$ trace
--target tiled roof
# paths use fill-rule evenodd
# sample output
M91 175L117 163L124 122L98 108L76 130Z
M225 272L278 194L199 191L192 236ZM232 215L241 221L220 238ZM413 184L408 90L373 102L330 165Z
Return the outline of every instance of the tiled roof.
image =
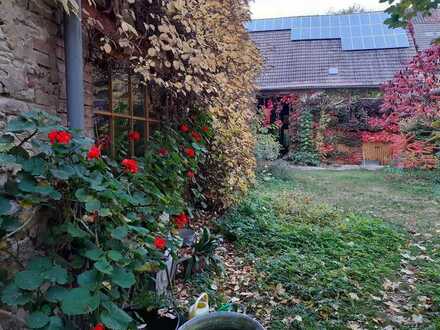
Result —
M391 79L398 70L415 55L416 51L409 34L410 48L348 51L343 51L340 39L296 41L291 41L291 32L287 30L276 31L256 32L250 33L252 39L260 50L265 60L265 64L262 73L257 82L260 90L279 90L319 88L377 87L387 80ZM433 16L427 18L419 17L414 21L417 43L421 49L427 48L433 39L440 36L440 16Z

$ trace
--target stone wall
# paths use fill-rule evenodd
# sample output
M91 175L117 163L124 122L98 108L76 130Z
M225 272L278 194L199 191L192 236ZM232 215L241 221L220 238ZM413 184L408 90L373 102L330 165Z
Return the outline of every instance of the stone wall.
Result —
M66 125L66 106L64 48L62 22L63 14L61 10L55 7L53 0L0 0L0 127L6 123L9 117L19 112L37 108L60 115ZM91 64L85 64L86 126L87 132L92 133L92 121Z

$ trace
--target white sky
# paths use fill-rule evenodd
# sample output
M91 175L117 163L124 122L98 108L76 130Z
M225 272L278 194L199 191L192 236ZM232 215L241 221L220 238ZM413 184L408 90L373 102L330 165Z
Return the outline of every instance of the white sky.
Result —
M252 18L267 18L304 15L324 14L331 10L335 10L347 8L354 4L358 4L368 10L382 10L387 8L387 3L383 4L379 3L379 0L255 0L250 3L252 14Z

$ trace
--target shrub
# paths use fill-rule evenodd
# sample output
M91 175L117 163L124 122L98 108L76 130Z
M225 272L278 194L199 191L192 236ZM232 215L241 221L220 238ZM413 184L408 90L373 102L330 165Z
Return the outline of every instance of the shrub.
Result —
M204 154L203 139L197 144L187 133L179 133L170 129L166 136L157 135L156 140L162 144L152 144L145 160L135 159L124 159L121 164L100 156L100 146L93 145L93 141L74 131L70 131L59 125L57 119L41 112L31 112L14 119L8 124L7 131L0 139L0 161L8 176L0 191L0 229L2 244L37 218L30 217L23 225L18 219L21 215L31 213L29 209L46 210L47 231L40 237L36 254L24 269L14 275L13 280L2 290L1 301L7 305L22 307L29 312L27 326L34 329L73 328L88 329L99 321L111 329L126 329L140 322L123 309L128 306L135 308L149 304L141 297L154 296L154 288L153 273L164 267L163 250L168 247L173 255L181 243L176 230L188 222L187 210L184 195L188 180L185 174L188 169L195 171ZM185 156L184 149L193 149L194 157ZM131 301L137 301L139 305L132 305Z
M256 135L256 142L255 153L257 160L274 160L278 158L281 150L281 146L277 140L273 135L269 134L260 134L262 133Z
M295 164L297 165L308 166L319 166L320 164L320 158L318 154L312 152L292 151L288 155L287 159L291 161Z

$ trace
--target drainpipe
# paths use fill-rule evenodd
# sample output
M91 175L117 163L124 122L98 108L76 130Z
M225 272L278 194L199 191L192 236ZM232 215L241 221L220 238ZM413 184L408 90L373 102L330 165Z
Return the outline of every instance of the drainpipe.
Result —
M72 13L64 13L64 39L65 61L66 85L67 106L68 120L68 126L73 129L84 129L84 77L83 70L84 66L83 61L83 48L81 22L81 0L75 0L78 4L80 9L78 16Z

